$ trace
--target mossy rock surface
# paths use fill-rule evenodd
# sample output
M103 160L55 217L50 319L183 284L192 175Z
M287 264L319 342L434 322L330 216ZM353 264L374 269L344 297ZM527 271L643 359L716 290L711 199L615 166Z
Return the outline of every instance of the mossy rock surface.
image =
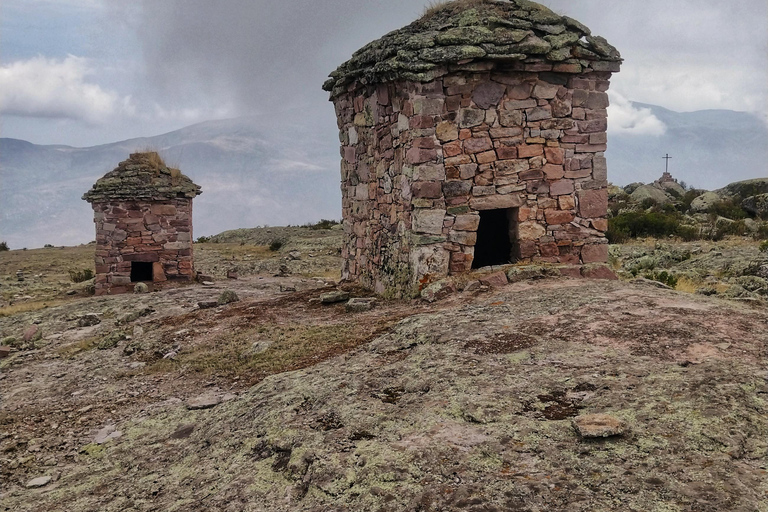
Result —
M523 0L459 0L428 9L424 16L407 26L387 34L355 52L351 59L332 72L323 87L333 97L345 92L348 85L355 81L363 84L380 83L400 80L429 81L436 77L435 73L424 72L438 65L477 60L502 61L525 60L529 58L540 59L555 63L567 61L580 69L580 59L599 61L621 62L621 54L602 37L593 37L587 27L575 20L558 14L540 4Z

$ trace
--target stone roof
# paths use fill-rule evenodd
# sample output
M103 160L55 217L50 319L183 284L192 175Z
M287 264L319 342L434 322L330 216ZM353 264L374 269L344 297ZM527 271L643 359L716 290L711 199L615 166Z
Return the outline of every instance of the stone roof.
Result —
M100 178L82 198L90 203L120 200L142 200L157 201L181 198L193 198L201 193L201 188L184 175L177 169L169 168L156 152L132 153L128 159L119 163L118 167Z
M621 54L602 37L592 36L588 28L574 19L560 15L541 5L527 0L457 0L428 10L422 18L401 29L391 32L355 52L351 59L331 73L323 88L331 93L332 98L346 91L353 82L363 85L401 80L428 82L445 73L446 65L476 61L521 62L546 62L568 66L560 66L564 72L581 72L583 68L608 71L619 70L614 66L595 66L601 62L621 63Z

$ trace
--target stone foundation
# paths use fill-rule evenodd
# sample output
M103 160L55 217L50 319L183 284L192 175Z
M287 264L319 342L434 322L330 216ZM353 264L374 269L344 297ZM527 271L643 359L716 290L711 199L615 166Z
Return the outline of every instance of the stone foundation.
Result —
M502 71L479 63L472 72L464 68L426 83L395 82L366 86L357 84L333 98L340 128L344 243L342 251L344 279L354 280L379 292L395 296L413 295L423 284L445 275L466 272L472 268L481 210L508 209L514 216L511 261L556 263L578 265L607 261L607 171L605 159L609 78L619 63L594 62L595 69L561 69L548 63L524 64Z
M192 280L194 276L192 246L192 201L186 198L171 200L146 202L138 201L118 201L106 203L93 202L97 247L95 256L96 270L95 286L96 295L115 294L133 291L136 281L132 281L133 262L151 264L151 282L157 283L169 280ZM150 269L146 267L135 271Z

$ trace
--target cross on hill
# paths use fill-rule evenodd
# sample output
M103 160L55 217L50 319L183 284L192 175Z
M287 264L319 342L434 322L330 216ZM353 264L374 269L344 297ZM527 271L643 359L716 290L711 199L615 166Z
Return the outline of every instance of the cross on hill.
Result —
M669 162L670 159L672 159L672 157L670 157L668 153L667 153L665 157L662 158L666 160L666 167L665 172L668 172Z

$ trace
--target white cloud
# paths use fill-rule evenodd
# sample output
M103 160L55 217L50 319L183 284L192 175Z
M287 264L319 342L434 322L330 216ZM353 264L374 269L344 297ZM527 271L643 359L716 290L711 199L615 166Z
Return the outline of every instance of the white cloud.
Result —
M614 134L635 135L645 135L660 136L665 134L667 129L666 125L654 115L650 109L646 108L637 108L631 102L615 91L609 91L609 95L611 104L608 108L609 132Z
M94 73L85 58L69 55L62 60L38 56L27 60L17 61L0 67L0 113L26 117L60 118L80 120L95 124L101 123L118 113L133 114L133 108L130 97L121 98L116 92L105 90L99 85L88 80Z

